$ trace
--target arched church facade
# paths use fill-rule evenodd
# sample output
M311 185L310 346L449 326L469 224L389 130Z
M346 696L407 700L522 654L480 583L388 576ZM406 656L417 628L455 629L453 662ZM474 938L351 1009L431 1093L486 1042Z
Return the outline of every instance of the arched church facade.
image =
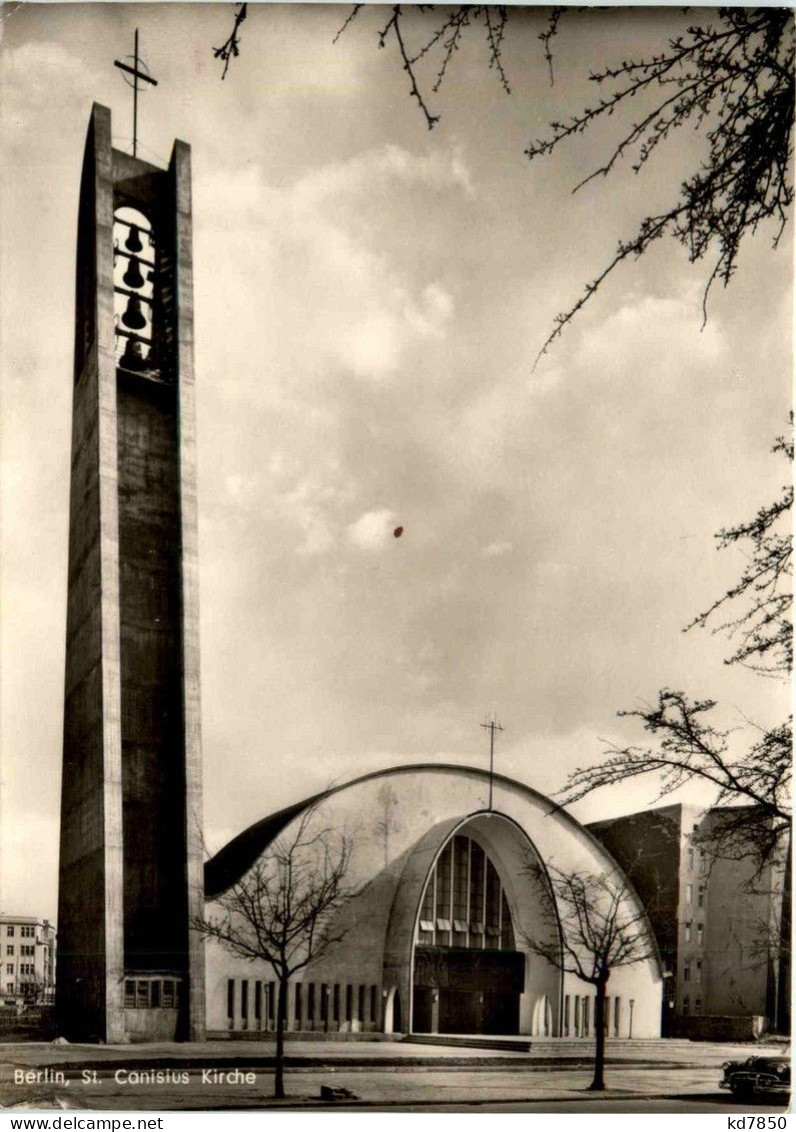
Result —
M610 854L570 815L530 787L496 774L491 787L486 772L463 766L424 764L375 772L331 789L263 819L231 841L204 867L208 907L243 875L278 836L287 836L308 806L316 805L318 825L346 831L353 846L346 881L356 892L339 917L340 942L302 972L290 986L287 1005L287 1029L347 1033L487 1034L586 1037L594 1035L594 988L530 950L528 939L558 939L558 925L546 869L602 875L618 872ZM207 1028L210 1034L274 1029L277 983L268 963L244 961L209 940L206 946ZM614 971L609 979L607 1029L610 1036L656 1037L660 1035L662 972L650 931L649 958ZM631 890L627 898L630 914L643 912Z

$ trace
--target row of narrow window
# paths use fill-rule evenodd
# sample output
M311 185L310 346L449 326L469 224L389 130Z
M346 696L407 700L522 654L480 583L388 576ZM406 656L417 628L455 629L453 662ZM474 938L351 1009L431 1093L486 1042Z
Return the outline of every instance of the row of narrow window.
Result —
M306 1016L308 1023L329 1025L347 1022L374 1023L378 1021L378 987L372 984L327 984L310 982L292 984L294 992L290 1016L295 1025L300 1025ZM229 978L227 982L227 1016L231 1027L237 1017L247 1029L251 1020L253 1029L273 1029L276 1025L278 985L275 981L266 982Z
M565 995L564 1000L563 1025L563 1036L585 1037L593 1036L593 1019L596 1013L596 996L575 996ZM619 1036L623 1010L621 997L605 995L605 1004L604 1023L606 1035ZM632 1028L632 1013L634 1000L630 999L630 1025Z
M423 898L418 928L418 944L441 947L515 950L515 941L510 911L497 870L481 846L469 837L457 834L443 849L428 881Z
M178 1004L178 998L181 988L181 980L176 978L146 977L148 978L125 979L124 986L124 1007L129 1008L175 1008Z
M21 925L20 932L22 938L35 938L35 927L32 925ZM15 925L7 925L6 932L7 937L14 937L15 933Z

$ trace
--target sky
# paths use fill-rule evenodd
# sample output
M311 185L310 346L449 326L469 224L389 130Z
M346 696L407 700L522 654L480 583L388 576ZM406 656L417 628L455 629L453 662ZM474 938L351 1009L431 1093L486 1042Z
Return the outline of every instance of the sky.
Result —
M744 563L740 550L716 551L713 533L774 498L788 471L770 445L785 430L790 399L792 246L762 231L745 249L729 289L713 288L704 330L700 304L710 265L689 265L684 250L670 239L617 271L534 369L534 360L553 324L649 210L665 204L704 149L700 133L684 132L636 177L626 162L574 195L571 188L607 156L623 122L615 119L535 163L523 154L528 144L595 95L589 68L656 49L683 24L676 11L635 9L571 15L557 37L552 87L539 41L544 9L513 13L503 54L512 94L502 91L478 32L464 44L432 104L441 122L430 132L413 101L393 43L377 48L385 12L366 7L335 44L347 6L251 5L238 57L224 82L212 49L229 34L231 5L79 4L7 6L0 44L1 357L0 907L7 912L56 916L77 199L85 134L92 100L110 107L116 148L130 147L132 98L112 60L129 55L138 26L143 56L160 85L140 98L141 154L165 165L175 136L192 146L205 839L212 851L251 822L297 798L378 767L437 759L487 767L486 713L500 717L495 768L552 794L576 766L597 762L609 741L644 741L637 727L615 713L653 700L664 685L718 700L717 719L743 734L784 714L787 689L722 664L729 642L683 626L728 588ZM584 799L573 810L584 821L640 809L656 802L655 783L642 780Z

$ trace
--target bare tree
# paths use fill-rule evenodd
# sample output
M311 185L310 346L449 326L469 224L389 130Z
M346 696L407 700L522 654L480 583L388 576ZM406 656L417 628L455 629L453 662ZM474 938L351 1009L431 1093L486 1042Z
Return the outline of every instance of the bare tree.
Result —
M596 790L646 774L659 775L659 798L693 781L714 787L714 805L724 807L694 838L715 857L734 859L752 858L760 871L787 851L792 818L792 717L771 728L754 727L754 736L744 752L734 753L729 731L718 727L709 719L717 701L693 699L682 691L662 689L655 704L617 713L620 717L636 718L655 741L655 745L608 746L607 757L595 766L576 768L558 796L567 805ZM792 539L788 523L793 500L793 488L787 484L774 504L760 508L753 520L718 532L719 548L751 543L740 580L685 628L708 625L720 610L728 615L715 629L729 635L737 645L725 663L743 665L762 675L789 677L792 667L791 603ZM772 450L793 459L793 443L780 436Z
M773 247L778 246L793 199L791 166L794 107L794 15L789 7L725 8L699 12L695 22L646 57L621 59L617 64L593 70L588 77L605 93L594 103L565 120L552 122L548 136L531 143L525 151L530 160L549 154L605 118L624 116L631 106L639 108L605 158L573 191L610 174L625 159L637 174L674 134L685 125L703 132L707 151L692 173L673 185L673 198L667 208L643 219L636 234L621 240L610 262L587 284L581 297L557 318L536 359L542 355L620 263L643 255L662 236L672 236L685 247L690 263L712 256L713 265L704 290L703 319L711 286L717 278L726 286L736 270L740 245L765 222L773 223ZM393 45L408 82L408 90L430 130L440 121L430 107L467 37L482 37L488 65L507 94L512 93L504 50L508 28L521 17L522 11L508 6L353 5L337 37L366 9L376 12L378 48ZM553 83L552 45L564 17L577 18L578 9L554 7L539 37ZM226 44L214 52L225 61L224 78L232 55L238 55L238 29L246 9L239 4L234 30Z
M660 775L659 797L665 796L694 780L707 783L715 787L714 806L742 801L748 804L739 808L727 806L725 817L708 836L716 856L754 856L761 865L770 860L791 823L791 730L789 722L775 728L760 731L757 738L741 756L731 754L728 731L718 728L706 717L717 706L714 700L692 700L683 692L664 689L658 693L658 702L632 711L618 712L619 716L638 719L657 741L655 746L609 746L607 758L593 766L578 768L571 774L559 797L567 805L598 789L642 775Z
M594 1075L589 1090L600 1091L605 1089L606 992L611 974L614 970L657 958L658 954L649 922L625 879L618 872L602 874L561 871L549 864L544 867L536 862L528 865L528 872L548 896L542 907L543 930L536 936L524 936L524 946L563 972L570 974L595 988L595 1050Z
M793 484L787 482L774 502L759 509L753 519L719 531L716 536L719 550L739 545L747 559L739 581L685 628L705 627L715 622L717 615L726 615L727 619L714 626L713 633L723 632L738 642L737 648L724 662L728 664L738 663L762 675L789 676L792 669L792 549L791 516L793 501ZM772 451L784 455L791 464L794 454L793 438L782 436L777 438Z
M352 849L350 837L326 827L317 828L317 805L304 810L294 826L278 838L253 865L251 869L216 901L217 912L210 911L191 925L206 939L216 939L228 952L250 961L265 960L273 968L278 986L276 1018L276 1053L274 1097L284 1098L284 1039L289 979L342 940L345 934L336 915L351 896L345 881Z

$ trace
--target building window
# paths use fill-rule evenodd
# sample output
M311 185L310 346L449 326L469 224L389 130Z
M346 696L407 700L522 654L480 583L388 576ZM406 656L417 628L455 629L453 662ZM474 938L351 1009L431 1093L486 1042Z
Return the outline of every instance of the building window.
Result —
M353 988L351 984L346 984L345 993L345 1022L352 1022L353 991Z
M694 848L689 848L687 852L688 860L688 866L689 870L693 870L694 866Z
M692 934L692 921L686 921L684 927L684 938L686 943L691 942Z
M13 993L14 989L14 985L13 982L6 983L7 993Z
M294 1009L294 1018L300 1029L302 1017L302 994L303 988L301 983L295 984Z
M482 848L475 842L471 842L470 873L469 941L471 947L480 948L484 947L484 896L485 854Z
M464 835L456 835L442 850L427 882L420 907L416 943L422 946L515 950L516 944L509 904L496 869L477 842Z
M241 982L241 1015L244 1026L247 1022L248 1018L248 980L244 978Z
M582 1015L583 1019L583 1036L587 1037L589 1036L590 1022L590 1001L588 996L584 996L582 1001L583 1005Z
M690 981L690 977L691 971L689 963L685 963L683 971L683 981L686 982Z
M564 1004L563 1033L565 1037L569 1035L570 1016L570 996L565 994Z
M254 988L254 1015L259 1029L262 1016L262 984L260 980L256 980Z
M15 927L12 925L8 925L6 931L6 935L9 937L14 937L15 933Z
M377 989L376 985L371 985L370 1004L370 1020L375 1022L378 1021L377 1010Z
M436 888L436 925L437 931L442 933L442 938L438 938L436 943L450 946L451 914L451 892L452 842L448 842L439 857L436 868L437 879Z
M14 973L14 964L9 962L6 966L6 970L7 974L13 975Z
M453 947L467 947L468 917L469 870L470 839L464 836L456 836L453 841L453 902L452 907L453 929Z
M427 884L422 903L420 916L418 942L428 944L433 944L434 940L435 898L435 890L436 870Z
M332 1020L335 1021L340 1021L340 984L334 984L333 991L333 997Z
M696 998L694 1006L694 1010L695 1014L701 1014L702 1010L702 1001L700 998Z
M512 921L505 891L503 891L501 898L501 932L500 945L503 950L515 950L515 944Z
M361 1023L365 1023L365 1000L366 988L364 984L360 984L358 990L358 1018Z
M686 995L683 1000L683 1005L682 1012L684 1016L688 1016L690 1008L690 1000L688 995Z
M686 903L690 906L693 902L693 885L689 883L686 886Z
M230 1020L234 1019L235 1007L235 988L234 979L231 978L227 980L227 1015Z
M485 920L486 946L490 948L496 948L500 946L500 903L501 897L499 876L491 861L487 856L486 863L486 885Z
M574 996L574 1032L575 1036L581 1036L581 1001L580 996Z
M614 1000L614 1036L619 1037L620 1021L620 997L616 996Z
M180 979L147 978L149 979L125 979L125 997L123 1001L128 1010L159 1010L162 1005L171 1010L176 1003L177 987ZM228 1009L228 1017L232 1020L234 1007L234 979L227 979L226 984L226 1009ZM29 963L28 975L35 975L34 963Z
M705 884L700 884L698 887L698 907L701 908L704 906L705 888Z
M7 955L10 956L14 955L14 945L7 945ZM24 953L24 948L23 951Z
M695 982L701 982L702 976L702 961L697 959L695 967Z
M697 944L701 945L703 943L704 927L702 923L698 923L697 928Z

